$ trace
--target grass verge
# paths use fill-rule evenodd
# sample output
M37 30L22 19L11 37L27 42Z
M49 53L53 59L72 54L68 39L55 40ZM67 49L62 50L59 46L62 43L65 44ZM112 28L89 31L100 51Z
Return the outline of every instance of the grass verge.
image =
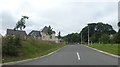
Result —
M120 49L119 51L120 46L119 48L120 44L93 44L91 45L87 45L87 46L98 49L99 50L101 50L112 54L119 55L120 57Z
M65 45L58 43L43 41L38 41L26 40L28 41L23 41L22 43L22 47L20 51L20 53L21 51L20 56L16 57L14 57L7 59L3 60L2 63L11 62L13 62L22 60L29 59L42 56L54 51L58 49L63 47Z

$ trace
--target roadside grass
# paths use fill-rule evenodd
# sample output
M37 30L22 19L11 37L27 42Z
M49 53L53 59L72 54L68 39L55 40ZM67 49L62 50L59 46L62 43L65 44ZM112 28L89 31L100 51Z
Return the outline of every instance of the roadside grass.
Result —
M98 49L99 50L101 50L112 54L119 55L120 57L120 44L93 44L91 45L87 45L87 46Z
M37 41L33 40L35 41L31 40L27 40L29 41L23 41L22 43L22 47L20 53L21 51L20 56L7 59L3 60L2 63L11 62L19 61L22 60L29 59L42 56L54 51L58 49L64 47L62 46L66 46L60 43L57 43L45 41Z

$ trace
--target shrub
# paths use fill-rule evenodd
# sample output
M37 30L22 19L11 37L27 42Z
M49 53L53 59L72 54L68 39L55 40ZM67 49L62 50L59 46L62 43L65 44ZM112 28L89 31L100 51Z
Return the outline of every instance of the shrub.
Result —
M3 55L6 54L4 55L14 56L18 56L20 51L21 46L22 47L21 43L21 39L19 37L13 36L7 36L3 38L2 51Z

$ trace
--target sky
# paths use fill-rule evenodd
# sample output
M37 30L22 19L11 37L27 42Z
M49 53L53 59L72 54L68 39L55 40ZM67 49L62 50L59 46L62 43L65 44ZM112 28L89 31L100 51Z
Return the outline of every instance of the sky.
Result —
M5 35L7 29L13 29L15 26L17 22L17 21L21 19L21 16L28 16L29 18L30 19L26 20L26 28L24 29L27 33L27 34L31 32L32 30L36 30L40 31L45 26L49 26L49 25L54 29L52 30L56 31L56 36L60 30L62 36L64 36L71 33L79 33L82 29L83 28L89 23L94 23L101 22L106 23L112 25L114 30L118 31L118 25L117 27L118 19L118 0L82 0L0 0L0 34Z

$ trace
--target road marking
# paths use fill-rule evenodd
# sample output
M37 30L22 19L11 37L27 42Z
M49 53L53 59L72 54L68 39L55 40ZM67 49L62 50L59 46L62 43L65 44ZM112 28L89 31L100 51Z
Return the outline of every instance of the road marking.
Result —
M82 46L84 46L94 50L104 54L112 56L118 58L120 58L120 56L109 53L104 51L93 48L85 45Z
M77 54L78 60L80 60L80 56L78 52L76 52Z

